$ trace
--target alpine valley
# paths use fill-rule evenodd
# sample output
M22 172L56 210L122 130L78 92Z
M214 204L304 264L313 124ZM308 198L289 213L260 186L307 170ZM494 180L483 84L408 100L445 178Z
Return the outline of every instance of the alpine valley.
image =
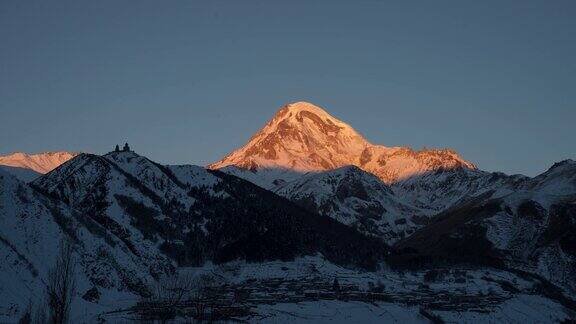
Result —
M63 245L72 247L75 287L69 321L74 323L159 321L166 322L216 321L334 323L363 322L453 323L500 322L568 322L576 320L576 161L560 161L536 177L485 172L450 149L417 150L372 144L350 126L319 107L303 101L283 106L244 146L206 167L187 165L162 165L133 151L127 146L102 155L63 152L32 155L17 153L0 159L0 322L17 322L42 308L44 291Z

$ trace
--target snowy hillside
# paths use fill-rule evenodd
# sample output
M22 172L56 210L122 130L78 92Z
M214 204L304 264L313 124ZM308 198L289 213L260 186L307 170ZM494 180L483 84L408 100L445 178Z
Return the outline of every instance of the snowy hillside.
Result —
M394 194L392 190L377 177L354 166L349 166L330 171L309 174L279 187L276 192L281 195L312 211L331 217L368 235L384 238L385 242L392 243L413 233L414 229L424 224L429 215L429 211L412 207L406 204Z
M545 278L562 286L576 294L576 163L570 160L556 164L540 176L522 181L514 190L488 191L471 201L440 214L433 219L430 225L423 228L410 237L398 243L396 249L400 252L398 260L424 260L430 258L452 262L472 262L484 264L499 264L541 275Z
M499 173L492 173L467 169L439 170L403 181L388 186L375 176L354 166L349 166L333 170L321 172L310 172L287 182L278 183L274 190L279 194L310 210L337 220L353 227L366 234L380 237L390 244L410 235L417 229L429 223L431 217L454 206L457 206L488 192L492 192L493 198L507 195L531 184L533 180L524 176L509 176ZM256 180L258 173L243 175ZM241 171L227 169L235 174Z
M400 181L391 185L392 189L397 196L402 197L409 204L413 206L430 210L436 213L443 211L449 208L481 194L495 189L500 195L509 193L521 187L530 178L520 175L509 176L502 173L492 173L483 171L464 168L455 168L457 169L445 170L441 169L435 171L429 172Z
M20 180L24 182L30 182L41 176L41 173L39 173L31 169L16 167L1 165L0 164L0 169L5 171L6 172L11 174Z
M146 295L155 274L150 272L150 264L145 260L131 251L122 239L108 232L100 225L91 219L75 212L66 205L44 196L12 176L0 170L0 260L0 321L9 321L20 316L29 303L40 304L49 269L53 267L61 240L66 239L72 241L77 266L75 274L77 285L77 293L74 304L72 318L91 315L102 310L104 305L120 298L135 298L140 295ZM157 255L157 261L165 269L172 269L172 265L165 256ZM88 291L92 291L90 301L82 298Z

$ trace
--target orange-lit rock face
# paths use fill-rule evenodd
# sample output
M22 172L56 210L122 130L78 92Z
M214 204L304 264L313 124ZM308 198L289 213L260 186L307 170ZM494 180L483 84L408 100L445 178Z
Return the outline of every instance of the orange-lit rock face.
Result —
M29 169L33 170L39 173L44 174L49 172L79 154L74 152L49 152L29 155L27 154L18 152L5 156L0 156L0 165Z
M332 117L318 107L304 102L300 102L283 107L265 127L252 137L247 145L231 154L222 161L212 164L210 168L219 168L231 165L242 167L255 164L259 167L270 168L286 168L301 171L316 171L330 169L349 164L349 158L359 154L369 144L348 125Z
M465 168L476 169L473 164L464 160L451 150L432 150L414 151L408 148L373 145L366 140L349 125L331 116L321 108L306 102L298 102L282 107L264 128L254 135L245 146L235 151L220 161L208 166L214 169L232 166L253 170L262 169L286 169L302 172L330 170L348 165L354 165L374 174L387 183L398 181L419 174L440 169Z

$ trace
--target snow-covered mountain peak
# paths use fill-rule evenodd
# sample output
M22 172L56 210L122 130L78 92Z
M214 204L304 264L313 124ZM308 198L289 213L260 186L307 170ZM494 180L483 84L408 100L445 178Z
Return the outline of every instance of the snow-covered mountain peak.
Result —
M347 136L356 141L362 145L368 144L366 140L349 125L342 121L332 116L320 107L307 102L301 101L284 106L279 110L265 129L279 131L278 127L290 126L308 134L320 133L324 135L343 136Z
M35 154L30 154L19 152L4 156L0 156L0 165L28 169L30 169L39 173L44 174L49 172L65 162L78 155L80 153L74 152L67 152L64 151L60 152L47 152Z
M247 169L269 168L274 169L288 169L303 172L327 170L350 164L370 144L349 125L331 116L321 108L306 102L297 102L283 107L277 113L266 125L263 129L256 133L245 146L229 155L222 161L213 164L209 167L216 169L232 165Z
M220 161L210 165L211 169L219 169L231 166L241 169L269 173L273 175L269 184L259 182L259 185L270 188L276 186L272 183L278 179L278 170L304 173L332 170L349 165L354 165L377 176L383 181L389 184L439 170L448 170L461 168L476 169L474 165L460 157L455 151L448 149L436 149L415 151L406 147L390 147L372 144L349 125L328 114L324 109L307 102L297 102L283 106L264 127L252 137L246 145L230 154ZM238 171L234 170L236 175L243 176Z
M302 118L307 116L311 118L315 118L316 117L322 119L322 121L326 123L330 123L338 126L342 129L351 130L353 131L352 127L332 116L326 111L322 108L311 103L303 101L292 103L281 108L276 114L274 118L275 120L282 119L295 119L299 123L303 122ZM311 116L315 114L315 117Z
M287 110L291 112L309 111L318 115L330 116L329 115L325 110L320 107L308 102L304 101L301 101L297 102L291 103L280 109L281 111L283 110Z

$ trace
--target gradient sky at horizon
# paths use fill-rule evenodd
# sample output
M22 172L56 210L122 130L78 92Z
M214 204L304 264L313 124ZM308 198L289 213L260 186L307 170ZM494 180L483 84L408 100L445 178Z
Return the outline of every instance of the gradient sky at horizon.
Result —
M241 146L286 103L303 100L316 104L354 127L370 141L388 146L451 147L484 170L534 175L547 169L554 161L576 157L576 1L396 1L120 1L22 1L0 0L0 155L16 151L33 152L63 150L104 153L127 140L137 152L163 163L208 164Z

